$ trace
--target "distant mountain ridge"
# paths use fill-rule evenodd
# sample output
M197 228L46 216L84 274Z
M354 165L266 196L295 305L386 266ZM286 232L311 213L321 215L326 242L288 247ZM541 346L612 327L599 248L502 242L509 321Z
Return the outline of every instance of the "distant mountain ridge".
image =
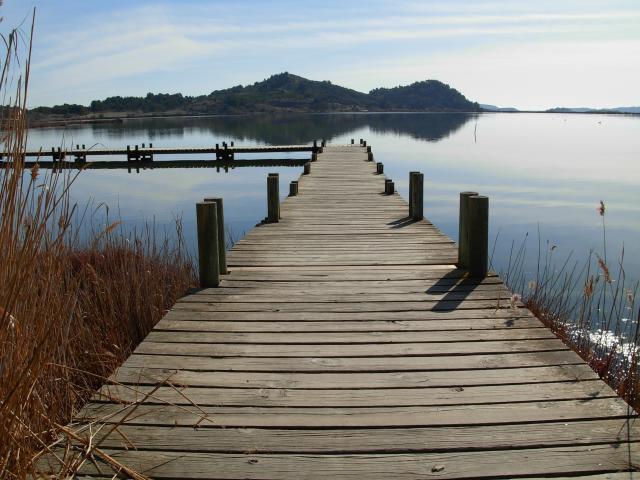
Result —
M37 107L30 111L37 116L97 116L116 112L148 114L229 114L275 112L318 112L405 111L428 112L480 112L478 103L469 101L463 94L448 85L436 80L428 80L393 88L377 88L368 93L361 92L333 84L329 81L315 81L285 72L247 86L240 85L226 89L214 91L207 95L195 96L184 96L180 94L148 94L144 97L124 97L118 96L92 101L89 106L64 104L51 107Z
M597 109L593 108L585 107L557 107L546 110L546 112L553 113L617 113L636 114L640 114L640 106L636 107L618 107Z
M494 105L486 104L479 104L482 110L486 111L495 112L518 112L519 110L513 107L499 107Z

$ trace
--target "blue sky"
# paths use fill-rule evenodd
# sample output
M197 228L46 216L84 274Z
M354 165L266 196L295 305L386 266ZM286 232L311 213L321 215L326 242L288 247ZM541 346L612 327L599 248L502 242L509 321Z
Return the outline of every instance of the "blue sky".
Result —
M589 106L598 107L640 105L640 1L545 0L527 1L402 0L390 1L276 1L238 0L232 1L6 0L0 8L2 33L22 22L35 5L37 9L29 103L33 106L63 103L82 103L112 95L143 95L149 92L178 92L194 95L261 80L272 74L287 71L317 80L328 80L363 92L379 86L394 86L431 78L447 82L474 101L521 108L547 108L553 106Z

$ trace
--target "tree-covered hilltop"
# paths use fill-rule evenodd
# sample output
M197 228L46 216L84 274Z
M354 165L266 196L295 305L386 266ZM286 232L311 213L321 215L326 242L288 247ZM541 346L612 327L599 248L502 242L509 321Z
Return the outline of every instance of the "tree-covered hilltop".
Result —
M334 111L347 112L370 111L480 111L479 105L466 99L460 92L439 81L429 80L402 87L374 89L367 94L333 84L328 81L314 81L285 72L247 86L240 85L226 89L214 91L207 95L197 96L184 96L180 94L157 94L149 93L144 97L125 97L117 96L92 101L89 106L66 104L49 107L37 107L32 110L36 117L61 116L105 116L112 114L228 114L271 112L329 112Z
M371 91L370 95L381 109L394 109L414 111L479 111L479 103L471 102L462 94L448 85L436 80L427 80L413 83L407 86L400 86L393 88L378 88Z

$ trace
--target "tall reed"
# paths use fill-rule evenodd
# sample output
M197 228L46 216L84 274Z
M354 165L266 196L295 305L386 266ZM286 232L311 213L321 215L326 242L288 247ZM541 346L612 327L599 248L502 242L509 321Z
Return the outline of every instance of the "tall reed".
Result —
M640 372L638 364L640 352L640 306L637 300L639 281L628 280L624 265L624 248L616 263L612 264L607 251L605 214L605 203L601 200L596 210L602 221L602 246L599 251L593 250L584 262L577 261L570 255L562 261L556 261L554 252L557 248L547 242L543 247L538 231L537 266L533 274L527 272L525 265L527 257L527 237L517 249L512 242L511 252L506 270L502 275L507 285L521 296L523 303L567 344L575 350L622 397L636 410L640 412Z
M70 200L69 190L76 177L65 171L43 175L37 167L27 171L23 165L27 139L26 108L31 46L29 41L26 63L18 63L20 47L29 36L14 30L5 40L7 49L0 75L0 98L5 99L0 114L0 127L3 159L9 160L0 175L0 478L24 478L33 474L33 456L57 438L60 428L114 369L183 293L197 282L193 265L183 243L180 222L176 221L177 235L157 237L154 227L147 227L127 234L117 221L91 232L88 239L80 235L81 226L73 221L82 217Z

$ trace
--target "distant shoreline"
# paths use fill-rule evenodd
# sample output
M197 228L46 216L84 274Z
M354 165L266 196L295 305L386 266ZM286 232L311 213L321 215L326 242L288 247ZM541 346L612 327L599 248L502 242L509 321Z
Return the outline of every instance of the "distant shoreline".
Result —
M86 116L62 118L44 118L29 122L29 128L47 128L64 127L80 125L109 124L113 123L120 124L127 120L181 118L235 117L265 115L271 115L275 116L296 114L307 115L380 114L502 114L559 114L582 115L605 115L628 116L640 116L639 112L635 113L611 111L590 111L586 112L530 110L504 111L485 110L477 111L423 111L391 110L385 111L374 110L370 111L336 111L314 112L288 111L260 112L253 112L233 114L226 113L222 114L208 114L170 113L150 114L129 112L118 115L104 116L99 118Z

